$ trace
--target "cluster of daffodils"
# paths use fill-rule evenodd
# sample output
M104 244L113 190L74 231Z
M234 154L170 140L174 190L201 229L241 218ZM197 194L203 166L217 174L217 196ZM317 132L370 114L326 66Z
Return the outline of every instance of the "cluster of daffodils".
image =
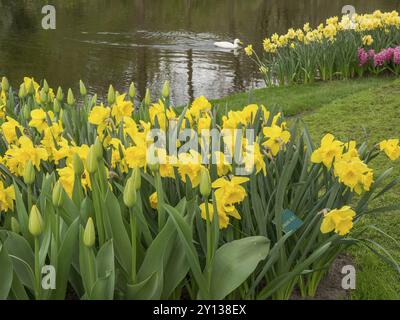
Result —
M313 152L311 156L311 162L318 164L322 164L329 170L331 170L338 181L359 195L366 191L370 191L372 185L374 181L374 174L372 169L361 159L357 149L355 140L345 143L338 140L331 134L327 134L322 138L320 147ZM353 225L353 219L356 215L354 211L348 206L344 206L343 208L325 212L324 219L321 228L321 233L327 233L334 231L340 235L344 235L350 232ZM390 160L394 161L400 158L400 148L398 139L390 139L380 142L378 146L380 150L385 153Z
M311 28L309 23L305 24L302 29L289 29L287 33L283 35L274 34L269 38L265 38L263 44L264 50L268 53L275 53L280 48L289 47L294 48L301 43L308 45L316 42L320 42L325 39L334 42L338 38L338 33L353 30L362 34L362 40L364 44L372 45L373 39L370 34L364 35L367 32L375 30L382 30L388 33L391 28L400 28L400 17L397 11L381 13L380 9L371 14L354 14L353 16L345 15L340 19L340 18L336 16L327 19L325 24L321 23L316 29Z
M246 189L239 185L248 181L235 176L234 158L240 155L244 169L248 174L257 173L267 174L265 158L274 158L290 140L290 134L279 114L272 116L264 106L250 105L239 111L231 111L223 117L221 126L214 128L222 138L222 147L211 150L211 134L213 114L214 110L210 102L203 96L196 98L184 114L180 114L162 98L156 103L146 105L147 115L141 119L134 118L133 86L129 95L116 93L111 87L108 96L108 105L96 104L92 98L89 106L79 111L86 129L93 138L85 143L78 132L76 139L73 138L74 130L70 133L66 128L66 123L70 126L67 113L71 111L60 107L63 97L62 89L58 89L57 94L44 82L42 88L33 78L25 78L19 92L21 100L25 102L21 116L17 117L4 113L0 125L5 147L0 162L14 177L23 177L30 163L36 172L56 172L65 191L72 198L75 180L79 178L86 193L91 190L90 174L94 171L90 168L90 155L96 141L102 150L96 153L104 156L107 166L106 175L110 181L123 181L125 176L133 169L139 169L154 174L154 170L149 170L151 163L150 154L155 156L158 167L158 174L164 179L177 179L183 184L189 181L192 188L197 188L200 183L202 168L211 169L210 163L215 164L216 173L213 187L218 188L215 193L217 213L220 218L220 228L226 228L229 224L229 216L240 220L240 215L235 207L246 197ZM177 135L183 134L185 129L189 131L189 137L199 141L182 152L169 153L167 146L155 146L151 130L160 130L164 135L177 128L177 123L181 124ZM246 135L246 130L254 125L257 120L263 127L261 131L251 142ZM71 109L76 100L69 89L66 107ZM157 192L149 197L149 203L152 208L157 208ZM4 201L3 207L9 209L12 193L8 190L9 195ZM183 142L176 138L176 147L182 146ZM3 90L4 100L7 104L7 90ZM7 89L6 78L2 87Z
M327 134L322 138L320 148L314 151L311 157L311 161L314 163L323 163L329 170L333 166L334 175L338 178L341 183L353 190L358 194L360 194L364 191L369 191L373 180L373 170L368 167L361 159L356 148L356 142L352 141L345 143L335 139L333 135Z
M354 14L353 16L345 15L341 18L336 16L327 19L325 24L321 23L313 29L308 22L300 29L290 28L286 34L280 35L276 33L269 37L264 39L263 44L265 55L265 60L259 59L251 44L245 48L245 53L252 58L259 65L260 71L265 75L268 85L278 82L283 85L294 82L310 82L317 78L328 81L334 77L347 78L364 73L364 54L359 61L358 57L365 47L374 53L373 58L375 57L375 52L382 52L380 55L376 54L376 59L380 59L388 50L392 50L400 44L400 17L398 11L384 12L378 10L370 14ZM388 70L398 74L398 68ZM376 63L373 67L377 67Z
M262 105L250 104L241 109L224 112L201 95L182 110L172 106L167 81L157 102L151 103L149 90L138 105L134 83L130 86L127 94L119 94L111 85L105 102L98 101L97 96L88 94L84 84L80 81L79 98L69 89L65 100L62 88L53 91L44 80L40 84L27 76L15 94L6 78L1 80L0 147L0 267L9 281L3 285L0 297L47 299L64 299L69 288L81 299L147 299L176 298L188 294L192 299L255 298L289 298L295 284L313 295L323 266L330 264L333 257L342 251L350 231L354 240L358 230L353 228L359 216L367 211L369 198L382 196L395 182L379 188L384 178L376 177L368 164L369 159L383 152L393 161L400 157L399 139L383 140L367 155L363 146L357 149L355 140L345 143L328 134L322 140L319 148L315 150L305 129L300 133L297 127L289 128L281 113L274 113ZM46 262L56 267L57 285L53 292L41 288L41 270ZM361 194L362 202L357 205L351 200ZM245 266L225 273L232 265ZM296 234L296 241L284 241ZM314 237L310 248L310 235L322 235ZM17 292L10 287L18 283Z

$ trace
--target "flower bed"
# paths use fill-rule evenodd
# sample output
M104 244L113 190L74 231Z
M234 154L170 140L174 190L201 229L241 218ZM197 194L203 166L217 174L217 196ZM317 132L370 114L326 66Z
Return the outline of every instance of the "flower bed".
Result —
M80 299L225 299L289 299L296 286L304 296L314 295L320 281L336 257L351 245L361 245L379 252L384 259L398 269L398 264L387 252L365 235L365 229L373 227L353 228L364 215L398 209L399 205L378 207L370 207L371 201L381 197L397 183L389 180L391 169L376 177L367 163L384 152L392 161L400 157L399 141L390 139L369 148L366 143L343 142L328 133L316 147L300 123L288 127L282 115L259 105L249 105L238 111L225 112L221 120L217 115L218 108L201 96L179 114L170 104L168 83L157 103L150 103L150 94L134 109L135 88L132 84L127 94L120 94L110 87L106 105L97 102L97 96L89 96L81 82L79 103L70 89L65 100L62 89L52 90L44 80L41 85L26 77L17 96L3 77L0 104L1 118L0 251L0 298L29 299L64 299L69 286ZM52 266L56 273L55 288L41 285L43 266Z
M247 55L253 58L258 65L262 74L264 74L267 85L279 84L306 83L312 82L316 79L326 80L337 79L347 79L357 75L361 76L367 68L363 67L369 59L374 59L373 64L367 69L374 73L379 73L385 70L399 75L398 47L400 43L400 15L395 11L382 13L378 10L371 14L355 15L351 18L346 14L340 21L338 17L333 17L326 20L326 24L321 24L313 30L307 22L302 29L291 29L284 35L275 34L265 39L263 44L265 53L263 58L258 57L250 44L245 50Z

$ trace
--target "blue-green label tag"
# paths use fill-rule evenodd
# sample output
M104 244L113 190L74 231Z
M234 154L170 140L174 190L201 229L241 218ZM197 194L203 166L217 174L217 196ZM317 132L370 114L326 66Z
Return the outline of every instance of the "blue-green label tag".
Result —
M293 212L288 209L285 209L282 215L282 228L284 233L289 233L287 232L293 231L293 232L300 228L303 224L303 221L296 216Z

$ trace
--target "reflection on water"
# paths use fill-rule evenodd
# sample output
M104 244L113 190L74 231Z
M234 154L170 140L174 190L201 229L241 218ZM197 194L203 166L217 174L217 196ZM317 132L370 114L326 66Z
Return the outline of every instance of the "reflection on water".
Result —
M136 83L139 96L143 96L146 87L151 86L152 90L159 90L166 78L171 81L172 97L175 104L182 104L196 96L203 94L210 98L214 98L262 85L257 69L241 51L235 52L226 51L214 47L213 42L240 38L243 42L257 44L257 50L261 50L260 45L264 36L277 32L284 32L291 26L300 27L308 21L315 25L331 15L341 15L341 8L349 1L307 0L108 0L52 0L57 12L57 29L52 31L41 30L41 8L48 1L12 0L0 0L0 74L5 74L16 84L25 75L32 75L37 79L45 78L54 86L73 87L76 91L79 78L90 84L90 92L105 92L110 83L115 84L117 89L125 91L131 81ZM359 13L376 10L400 10L400 0L352 0L353 5Z

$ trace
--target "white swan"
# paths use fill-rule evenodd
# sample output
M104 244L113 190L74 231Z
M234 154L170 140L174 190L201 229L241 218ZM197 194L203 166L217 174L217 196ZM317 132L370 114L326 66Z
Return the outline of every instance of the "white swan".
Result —
M235 39L233 43L227 42L215 42L214 45L221 48L228 49L237 49L241 47L239 46L243 44L242 43L239 39Z

